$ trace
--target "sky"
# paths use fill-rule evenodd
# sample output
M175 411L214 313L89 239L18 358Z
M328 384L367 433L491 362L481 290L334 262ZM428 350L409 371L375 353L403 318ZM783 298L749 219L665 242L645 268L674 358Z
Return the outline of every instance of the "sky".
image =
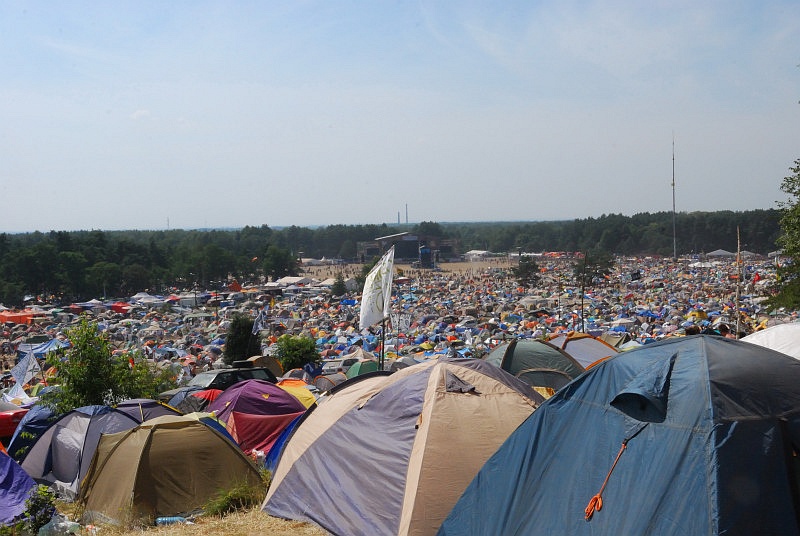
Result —
M54 2L2 0L0 16L0 232L67 230L183 229L435 222L544 221L668 211L678 212L770 209L787 200L779 186L800 153L800 6L798 0L710 1L446 1L319 0Z

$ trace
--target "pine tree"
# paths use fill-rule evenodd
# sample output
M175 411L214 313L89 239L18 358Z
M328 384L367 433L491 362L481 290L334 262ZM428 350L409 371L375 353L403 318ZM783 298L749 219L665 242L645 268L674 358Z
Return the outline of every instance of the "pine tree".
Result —
M261 352L260 341L258 334L253 334L254 319L244 314L237 314L233 316L230 324L225 342L225 348L223 356L224 362L230 365L235 361L240 360L244 360L254 355L260 355Z
M342 296L346 294L347 290L343 276L342 272L337 272L331 291L333 296Z

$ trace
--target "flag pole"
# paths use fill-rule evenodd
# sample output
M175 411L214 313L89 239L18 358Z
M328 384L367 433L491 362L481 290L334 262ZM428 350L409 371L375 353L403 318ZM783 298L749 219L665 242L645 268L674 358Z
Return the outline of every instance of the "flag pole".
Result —
M386 316L382 319L381 330L381 348L379 360L379 368L381 371L384 370L385 356L385 343L386 321Z
M394 246L392 246L383 256L367 275L362 293L359 324L362 331L381 322L381 350L379 356L379 366L383 367L384 363L386 320L390 308L394 254Z
M584 260L581 279L581 329L581 333L585 333L584 314L584 303L585 291L586 273L588 258L588 250L584 256Z

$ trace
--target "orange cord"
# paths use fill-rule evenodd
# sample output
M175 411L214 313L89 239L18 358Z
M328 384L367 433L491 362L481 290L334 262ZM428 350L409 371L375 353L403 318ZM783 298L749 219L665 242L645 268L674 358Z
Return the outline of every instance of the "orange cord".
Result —
M627 440L624 440L618 453L601 487L599 492L590 499L589 503L585 509L585 517L586 521L590 521L595 511L601 511L603 505L602 494L614 469L627 446Z

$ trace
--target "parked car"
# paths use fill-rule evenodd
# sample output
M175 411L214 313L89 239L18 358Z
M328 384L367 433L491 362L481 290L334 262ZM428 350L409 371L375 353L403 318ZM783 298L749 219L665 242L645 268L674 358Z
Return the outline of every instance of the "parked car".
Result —
M355 358L348 358L344 359L337 359L327 360L323 362L322 373L323 375L332 374L339 372L346 373L351 366L360 359Z
M0 440L6 445L14 433L19 423L29 410L18 406L12 403L0 399Z
M223 391L234 384L244 380L254 379L258 379L276 383L277 379L273 373L267 368L261 367L249 367L247 368L235 368L211 370L199 373L185 386L166 391L159 394L159 400L166 402L178 393L184 390L211 389L219 389Z

